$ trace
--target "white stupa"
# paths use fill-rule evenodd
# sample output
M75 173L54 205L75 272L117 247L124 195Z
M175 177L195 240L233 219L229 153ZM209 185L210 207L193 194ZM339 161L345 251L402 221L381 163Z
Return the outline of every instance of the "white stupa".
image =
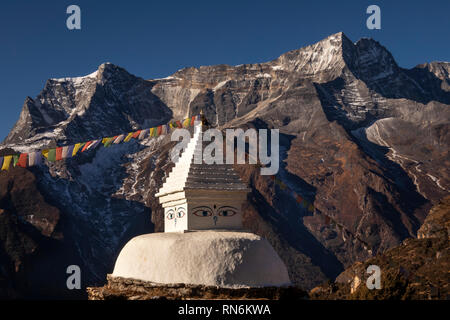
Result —
M196 124L193 136L163 185L156 195L164 209L165 220L165 232L142 235L132 239L127 243L118 256L112 276L136 279L161 284L183 283L197 285L217 286L230 288L247 287L285 286L290 284L287 268L267 240L242 229L242 205L246 198L249 189L244 185L231 165L221 164L194 164L194 155L202 151L203 145L201 138L203 124Z

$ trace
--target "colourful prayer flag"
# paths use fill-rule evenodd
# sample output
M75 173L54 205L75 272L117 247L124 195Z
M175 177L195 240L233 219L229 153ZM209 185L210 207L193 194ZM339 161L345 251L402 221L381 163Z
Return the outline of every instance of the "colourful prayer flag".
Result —
M58 162L58 160L62 160L62 149L63 149L62 147L58 147L57 149L56 147L56 154L55 158Z
M67 146L63 148L63 157L64 159L69 158L71 158L73 154L74 146L75 145L69 145L71 146Z
M90 141L86 143L82 149L81 152L83 152L87 149L89 145L93 143L93 141Z
M13 165L15 168L19 160L19 155L13 155Z
M118 136L116 136L109 138L109 140L105 143L105 147L109 147L114 141L115 140L116 140Z
M4 156L2 167L1 169L4 170L8 170L12 159L12 156L10 155L8 156Z
M125 136L126 135L122 134L118 136L117 137L114 141L113 143L116 144L120 144L118 143L122 142L125 137Z
M197 116L192 116L191 121L191 126L193 126L194 125L196 120L197 120L196 117Z
M157 136L160 136L162 133L162 127L163 129L162 125L161 125L157 127Z
M102 141L104 145L104 147L109 147L112 142L113 142L114 138L115 137L106 137L108 138L103 138Z
M56 149L49 149L48 151L47 160L52 162L56 161Z
M180 121L178 120L177 119L176 124L178 128L182 128L183 127Z
M62 159L66 159L68 154L68 150L69 146L65 146L63 147L62 148L62 156L61 154Z
M72 154L72 156L75 156L79 150L84 144L85 143L79 143L75 144Z
M139 131L134 132L132 136L133 139L134 137L134 139L138 138L139 134L140 134L141 130L137 130Z
M188 128L190 125L190 118L188 118L183 121L183 126L184 128Z
M36 151L35 153L34 164L35 166L38 165L42 164L43 158L42 160L42 155L40 151Z
M129 142L131 139L133 135L132 131L131 133L128 133L128 134L124 140L124 142Z
M19 157L19 159L17 165L21 167L25 168L27 167L28 153L21 153Z
M300 203L304 200L303 199L301 196L297 195L296 199L297 203L301 204Z
M310 212L314 212L314 208L313 204L311 204L309 205L307 210Z
M36 154L41 154L38 152L31 152L33 153L29 153L28 160L28 166L30 166L30 167L35 165Z
M141 130L140 135L139 133L138 139L140 140L144 139L149 131L149 129L143 129L145 130Z
M100 143L102 139L96 139L98 140L94 140L87 148L89 150L95 149Z

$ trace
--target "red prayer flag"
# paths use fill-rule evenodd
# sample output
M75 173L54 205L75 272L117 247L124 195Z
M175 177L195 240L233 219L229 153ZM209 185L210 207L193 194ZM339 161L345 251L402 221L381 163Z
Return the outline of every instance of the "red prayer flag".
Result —
M62 151L63 147L60 147L56 148L56 160L62 160Z
M26 168L27 166L27 160L28 154L26 153L21 153L17 165L21 167Z
M182 128L182 124L178 119L176 122L178 128Z
M303 199L301 196L297 195L296 199L297 203L301 203Z
M132 136L132 138L133 138L137 139L142 130L139 130L135 132Z
M191 126L194 126L195 120L196 120L196 116L193 116L191 119Z
M160 136L162 132L162 126L161 125L157 127L157 135Z
M86 143L81 151L84 152L90 144L92 144L93 141L90 141Z

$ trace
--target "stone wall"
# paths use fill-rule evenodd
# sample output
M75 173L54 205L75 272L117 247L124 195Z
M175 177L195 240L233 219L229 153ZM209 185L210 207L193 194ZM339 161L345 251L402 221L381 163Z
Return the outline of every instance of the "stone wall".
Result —
M287 287L240 288L236 289L222 288L214 286L191 285L183 284L160 284L127 278L115 277L108 275L107 277L108 283L102 287L88 287L87 290L89 300L134 300L173 299L267 299L271 300L290 299L298 300L307 298L307 293L301 289L293 286Z

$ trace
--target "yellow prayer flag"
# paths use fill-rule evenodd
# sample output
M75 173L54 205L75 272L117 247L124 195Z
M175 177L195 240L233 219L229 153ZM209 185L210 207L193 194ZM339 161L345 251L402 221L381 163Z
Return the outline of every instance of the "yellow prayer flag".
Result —
M123 141L125 142L129 142L131 139L133 135L133 132L130 132Z
M13 156L5 156L4 159L3 164L1 170L8 170L9 168L12 157Z
M78 151L84 143L82 144L83 143L79 143L75 144L72 154L72 156L75 156L76 155Z
M46 158L48 158L49 149L46 149L42 150L42 155Z

